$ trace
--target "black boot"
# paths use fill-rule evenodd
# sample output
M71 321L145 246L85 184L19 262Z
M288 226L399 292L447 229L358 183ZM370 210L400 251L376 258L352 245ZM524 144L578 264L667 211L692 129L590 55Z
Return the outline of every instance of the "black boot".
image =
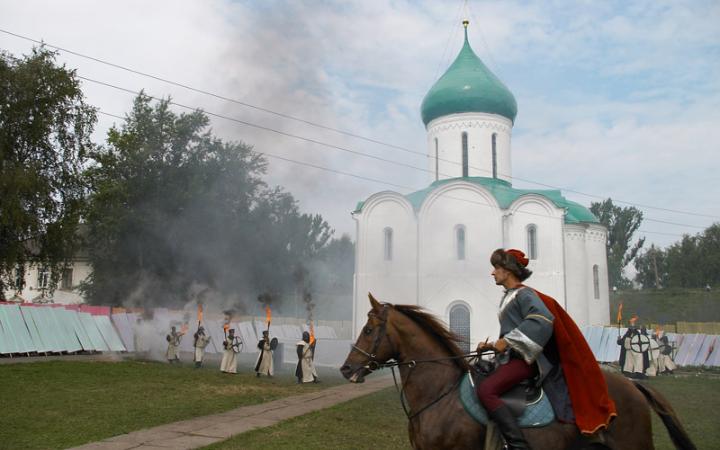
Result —
M524 437L521 430L518 425L515 417L507 406L503 406L493 411L489 412L490 419L496 423L507 445L508 450L530 450L530 447Z

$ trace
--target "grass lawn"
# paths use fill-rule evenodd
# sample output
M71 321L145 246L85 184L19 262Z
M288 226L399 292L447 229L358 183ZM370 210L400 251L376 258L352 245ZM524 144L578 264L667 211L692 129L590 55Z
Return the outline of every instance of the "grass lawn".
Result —
M321 411L285 421L274 426L245 433L206 449L260 449L275 448L308 450L333 448L362 449L408 449L407 423L394 388L389 388L377 393ZM648 381L669 399L698 448L703 449L717 448L720 438L716 416L711 412L720 407L720 378L712 374L681 377L659 377ZM657 450L674 450L673 446L663 425L653 412L654 438Z
M52 361L29 363L0 365L0 403L4 408L2 424L0 428L0 448L14 449L37 448L65 448L148 427L228 410L241 406L266 402L279 398L325 388L345 381L335 375L337 371L319 373L324 383L298 387L289 371L272 379L256 378L249 367L239 367L240 375L220 374L215 364L212 368L195 369L188 365L171 366L165 363L128 361L120 362L96 362Z

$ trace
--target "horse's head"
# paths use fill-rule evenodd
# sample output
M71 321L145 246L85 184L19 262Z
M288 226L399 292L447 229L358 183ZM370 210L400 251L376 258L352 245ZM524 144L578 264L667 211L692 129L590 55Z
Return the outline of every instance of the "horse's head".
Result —
M387 304L381 304L369 293L369 298L372 308L368 314L368 319L340 370L345 378L354 383L362 383L366 375L379 368L381 364L396 357L395 351L387 334L389 317L392 307Z

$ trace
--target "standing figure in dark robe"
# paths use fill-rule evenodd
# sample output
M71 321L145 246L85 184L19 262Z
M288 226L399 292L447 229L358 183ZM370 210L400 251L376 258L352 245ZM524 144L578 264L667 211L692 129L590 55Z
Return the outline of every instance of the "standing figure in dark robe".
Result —
M555 300L521 283L533 273L526 268L529 261L522 251L498 249L492 255L490 261L494 269L492 273L496 284L505 287L505 292L499 306L500 336L496 342L478 345L478 351L495 350L498 368L477 386L478 397L492 421L496 423L509 449L526 449L530 448L509 407L499 397L523 380L534 378L537 384L541 384L551 403L559 422L575 423L583 434L590 435L602 431L616 415L615 405L609 396L604 378L592 353L576 324Z
M273 362L273 351L271 346L271 342L269 338L269 331L265 331L263 331L263 338L258 343L257 347L260 351L255 366L256 377L260 377L263 374L273 378L274 371Z
M296 348L298 359L295 375L298 383L318 383L318 378L314 365L314 354L316 342L310 343L310 334L306 331L302 334L302 338L297 344Z

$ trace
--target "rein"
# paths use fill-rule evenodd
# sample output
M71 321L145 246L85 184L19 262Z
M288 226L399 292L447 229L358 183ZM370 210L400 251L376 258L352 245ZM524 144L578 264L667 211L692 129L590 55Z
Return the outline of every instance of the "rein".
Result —
M420 360L412 359L408 361L396 361L381 363L376 360L376 353L383 339L387 339L389 344L393 347L394 353L398 353L387 335L386 327L387 323L388 306L384 305L380 318L381 322L371 351L367 352L356 345L352 344L352 349L368 357L368 363L363 367L371 373L380 369L390 368L391 370L396 390L399 394L401 404L408 420L411 420L437 403L457 388L462 379L462 375L447 389L435 399L411 414L411 412L406 402L404 391L409 379L417 365L423 363L431 363L477 357L487 352L471 352L462 355ZM399 368L406 365L410 369L405 382L398 383L395 371L395 367Z

